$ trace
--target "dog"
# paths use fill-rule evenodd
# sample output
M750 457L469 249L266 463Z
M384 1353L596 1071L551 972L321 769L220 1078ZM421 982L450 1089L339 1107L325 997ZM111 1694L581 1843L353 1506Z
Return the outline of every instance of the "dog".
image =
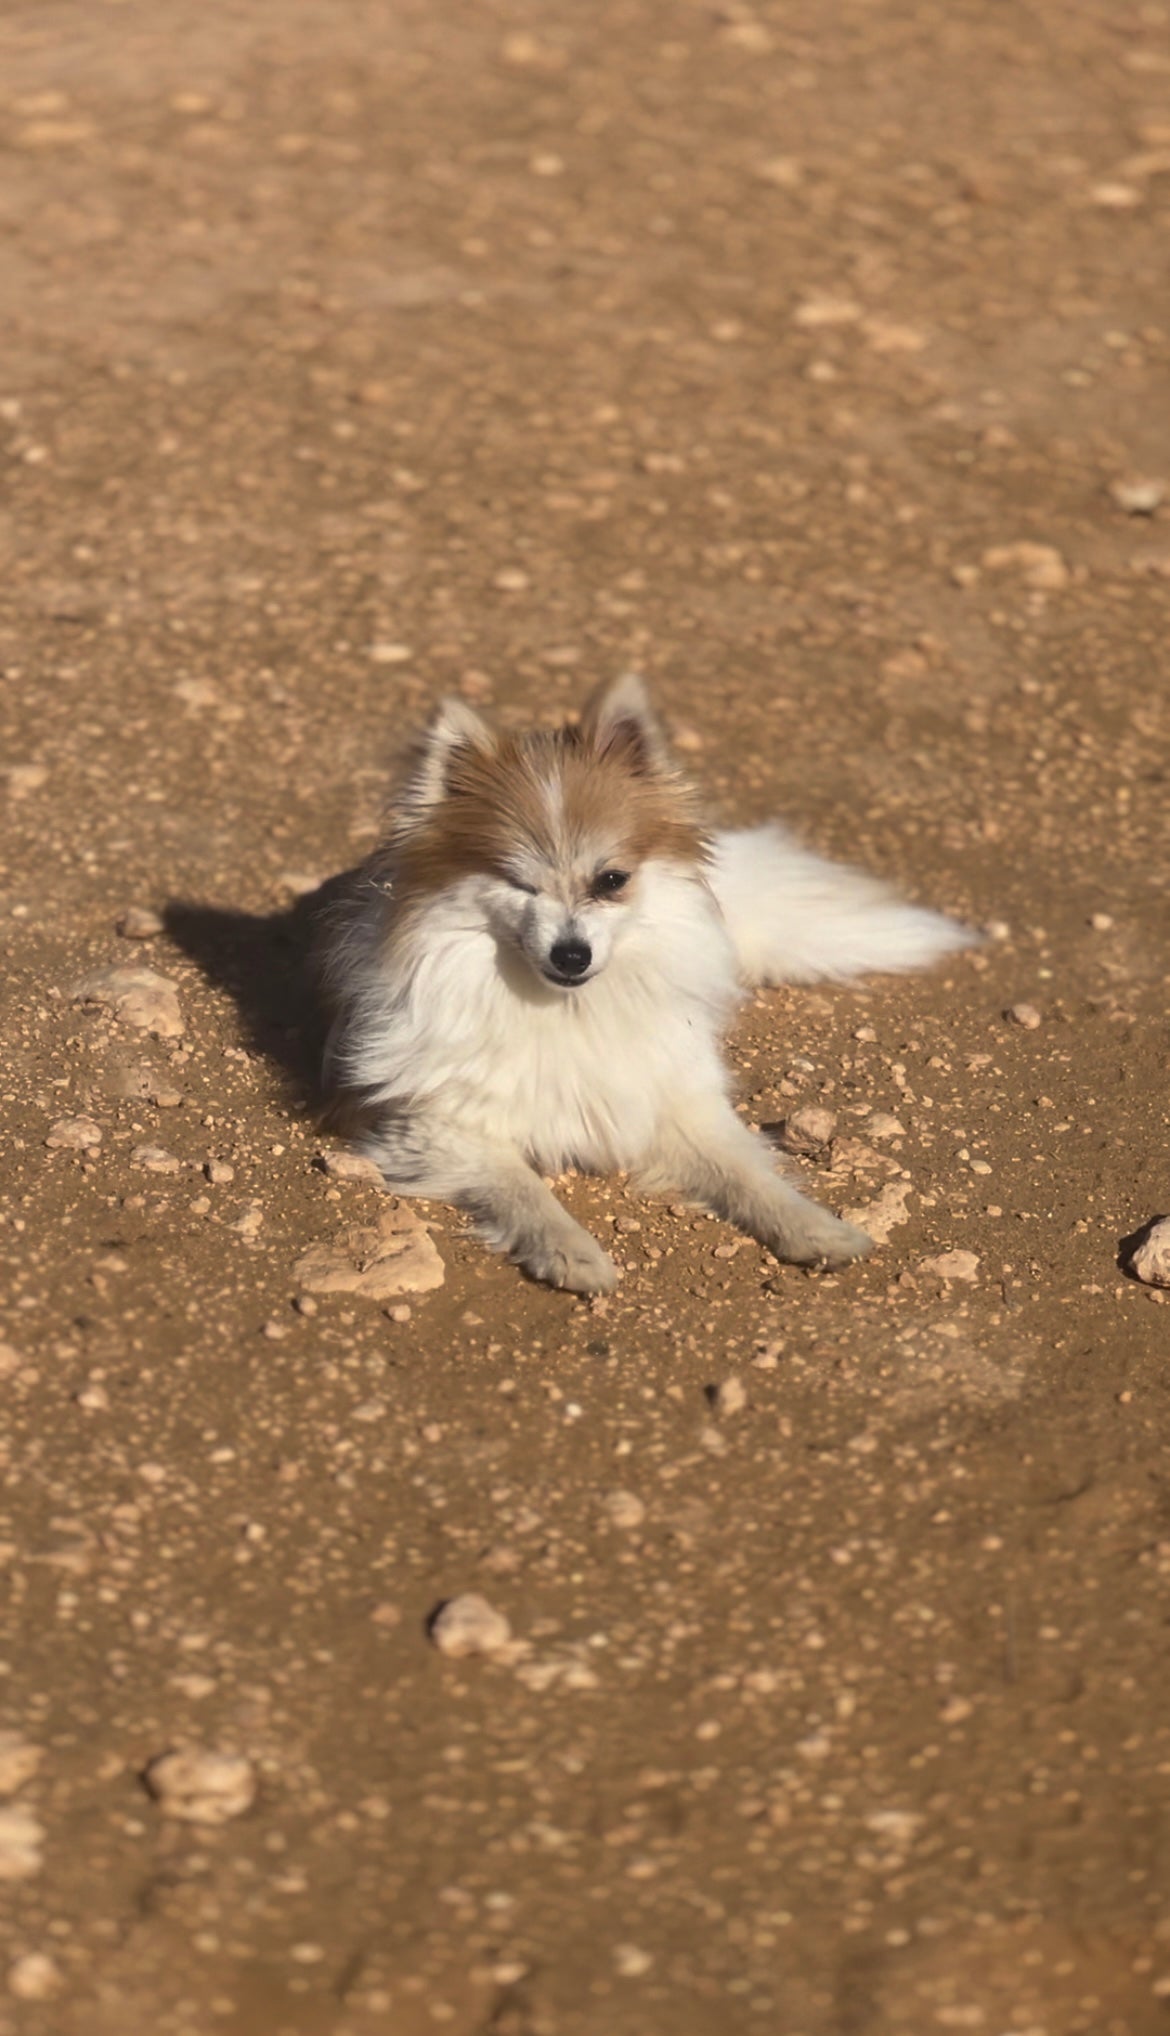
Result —
M542 1178L572 1166L592 1172L628 1170L638 1188L689 1197L752 1236L781 1262L837 1268L873 1248L865 1233L806 1198L733 1108L721 1043L746 988L921 967L968 944L972 935L949 919L901 901L880 882L809 853L776 824L713 833L703 823L695 792L676 766L640 679L629 675L596 691L575 724L517 734L496 732L461 698L444 701L418 744L392 807L390 832L330 907L320 947L321 977L330 1021L324 1074L338 1124L373 1159L392 1189L448 1202L470 1213L482 1236L537 1281L585 1295L611 1291L619 1273L601 1245L569 1215Z

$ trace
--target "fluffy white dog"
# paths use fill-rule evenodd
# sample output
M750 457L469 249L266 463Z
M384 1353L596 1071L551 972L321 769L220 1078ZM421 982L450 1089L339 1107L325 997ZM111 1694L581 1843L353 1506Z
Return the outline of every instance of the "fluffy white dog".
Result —
M497 734L461 700L444 702L422 741L397 799L390 835L349 882L326 922L322 962L333 1018L325 1069L341 1121L395 1189L446 1200L470 1212L485 1238L539 1280L587 1294L612 1289L618 1273L601 1246L565 1211L541 1178L571 1164L590 1171L629 1169L641 1187L691 1196L791 1263L841 1265L872 1248L867 1235L813 1203L778 1172L774 1153L735 1115L720 1046L744 987L915 968L967 944L971 935L949 920L902 902L879 882L811 855L774 825L710 834L700 821L694 793L672 762L640 681L628 677L598 692L575 727Z

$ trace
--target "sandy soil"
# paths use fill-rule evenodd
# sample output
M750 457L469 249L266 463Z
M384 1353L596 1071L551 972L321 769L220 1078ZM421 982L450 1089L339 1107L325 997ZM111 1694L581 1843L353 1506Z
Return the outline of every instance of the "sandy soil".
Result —
M8 1636L3 1652L3 2036L929 2036L1153 2036L1170 2018L1168 1297L1119 1271L1119 1242L1167 1206L1169 508L1167 404L1170 44L1165 6L820 0L812 6L561 0L14 1L0 30L1 656L5 1146L2 1217ZM592 680L638 664L720 815L785 814L811 839L994 931L983 950L930 979L756 1000L732 1043L753 1121L828 1108L837 1134L805 1163L827 1201L900 1215L873 1263L831 1279L780 1269L715 1222L584 1180L564 1192L626 1266L618 1296L594 1306L527 1285L440 1208L423 1209L445 1276L430 1293L307 1292L297 1267L315 1244L367 1261L384 1200L320 1165L292 900L370 845L387 768L417 714L453 686L513 717L558 716ZM474 1590L507 1617L515 1643L493 1657L444 1658L425 1631L439 1601ZM156 970L178 993L160 1038L72 992L108 967ZM227 1756L222 1824L191 1822L143 1771L172 1750Z

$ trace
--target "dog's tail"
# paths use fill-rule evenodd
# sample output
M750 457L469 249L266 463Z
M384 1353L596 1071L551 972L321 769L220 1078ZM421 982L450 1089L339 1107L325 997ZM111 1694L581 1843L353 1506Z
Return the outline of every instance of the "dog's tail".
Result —
M780 827L772 824L715 834L709 879L735 947L742 975L754 986L848 979L865 972L901 971L925 966L978 940L971 931L929 910L903 902L885 884L865 874L830 863L797 843Z

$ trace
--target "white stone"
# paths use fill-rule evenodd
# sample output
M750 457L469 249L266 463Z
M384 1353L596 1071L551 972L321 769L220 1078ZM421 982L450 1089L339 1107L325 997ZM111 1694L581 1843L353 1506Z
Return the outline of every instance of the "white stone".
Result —
M44 1141L49 1149L87 1149L100 1145L102 1138L102 1130L92 1119L84 1117L58 1119L52 1126Z
M178 1038L185 1032L176 985L158 972L146 967L111 967L93 971L78 982L70 994L73 1002L103 1006L122 1022L164 1038Z
M919 1269L922 1273L949 1281L973 1282L977 1279L980 1262L978 1255L968 1250L955 1249L948 1252L920 1260Z
M446 1601L432 1618L429 1629L430 1638L439 1651L450 1659L478 1655L491 1656L506 1648L511 1639L510 1621L480 1594L472 1592L458 1595Z
M1158 1218L1146 1228L1141 1241L1132 1253L1128 1261L1130 1270L1143 1283L1160 1287L1170 1287L1170 1216Z
M32 1812L19 1805L10 1805L0 1809L0 1882L12 1882L33 1877L41 1870L44 1828Z
M25 1739L17 1730L0 1731L0 1796L11 1796L36 1773L42 1758L42 1748Z
M148 1789L164 1814L186 1822L218 1826L246 1812L257 1797L257 1776L252 1762L244 1756L197 1748L185 1748L162 1754L149 1763L143 1777Z
M406 1204L395 1201L380 1212L377 1226L349 1232L338 1242L314 1244L298 1261L294 1269L295 1282L308 1293L353 1293L375 1301L434 1290L445 1282L446 1267L421 1218Z
M641 1525L645 1518L646 1509L643 1501L630 1491L619 1489L607 1492L602 1502L604 1512L612 1524L623 1529L632 1530Z

